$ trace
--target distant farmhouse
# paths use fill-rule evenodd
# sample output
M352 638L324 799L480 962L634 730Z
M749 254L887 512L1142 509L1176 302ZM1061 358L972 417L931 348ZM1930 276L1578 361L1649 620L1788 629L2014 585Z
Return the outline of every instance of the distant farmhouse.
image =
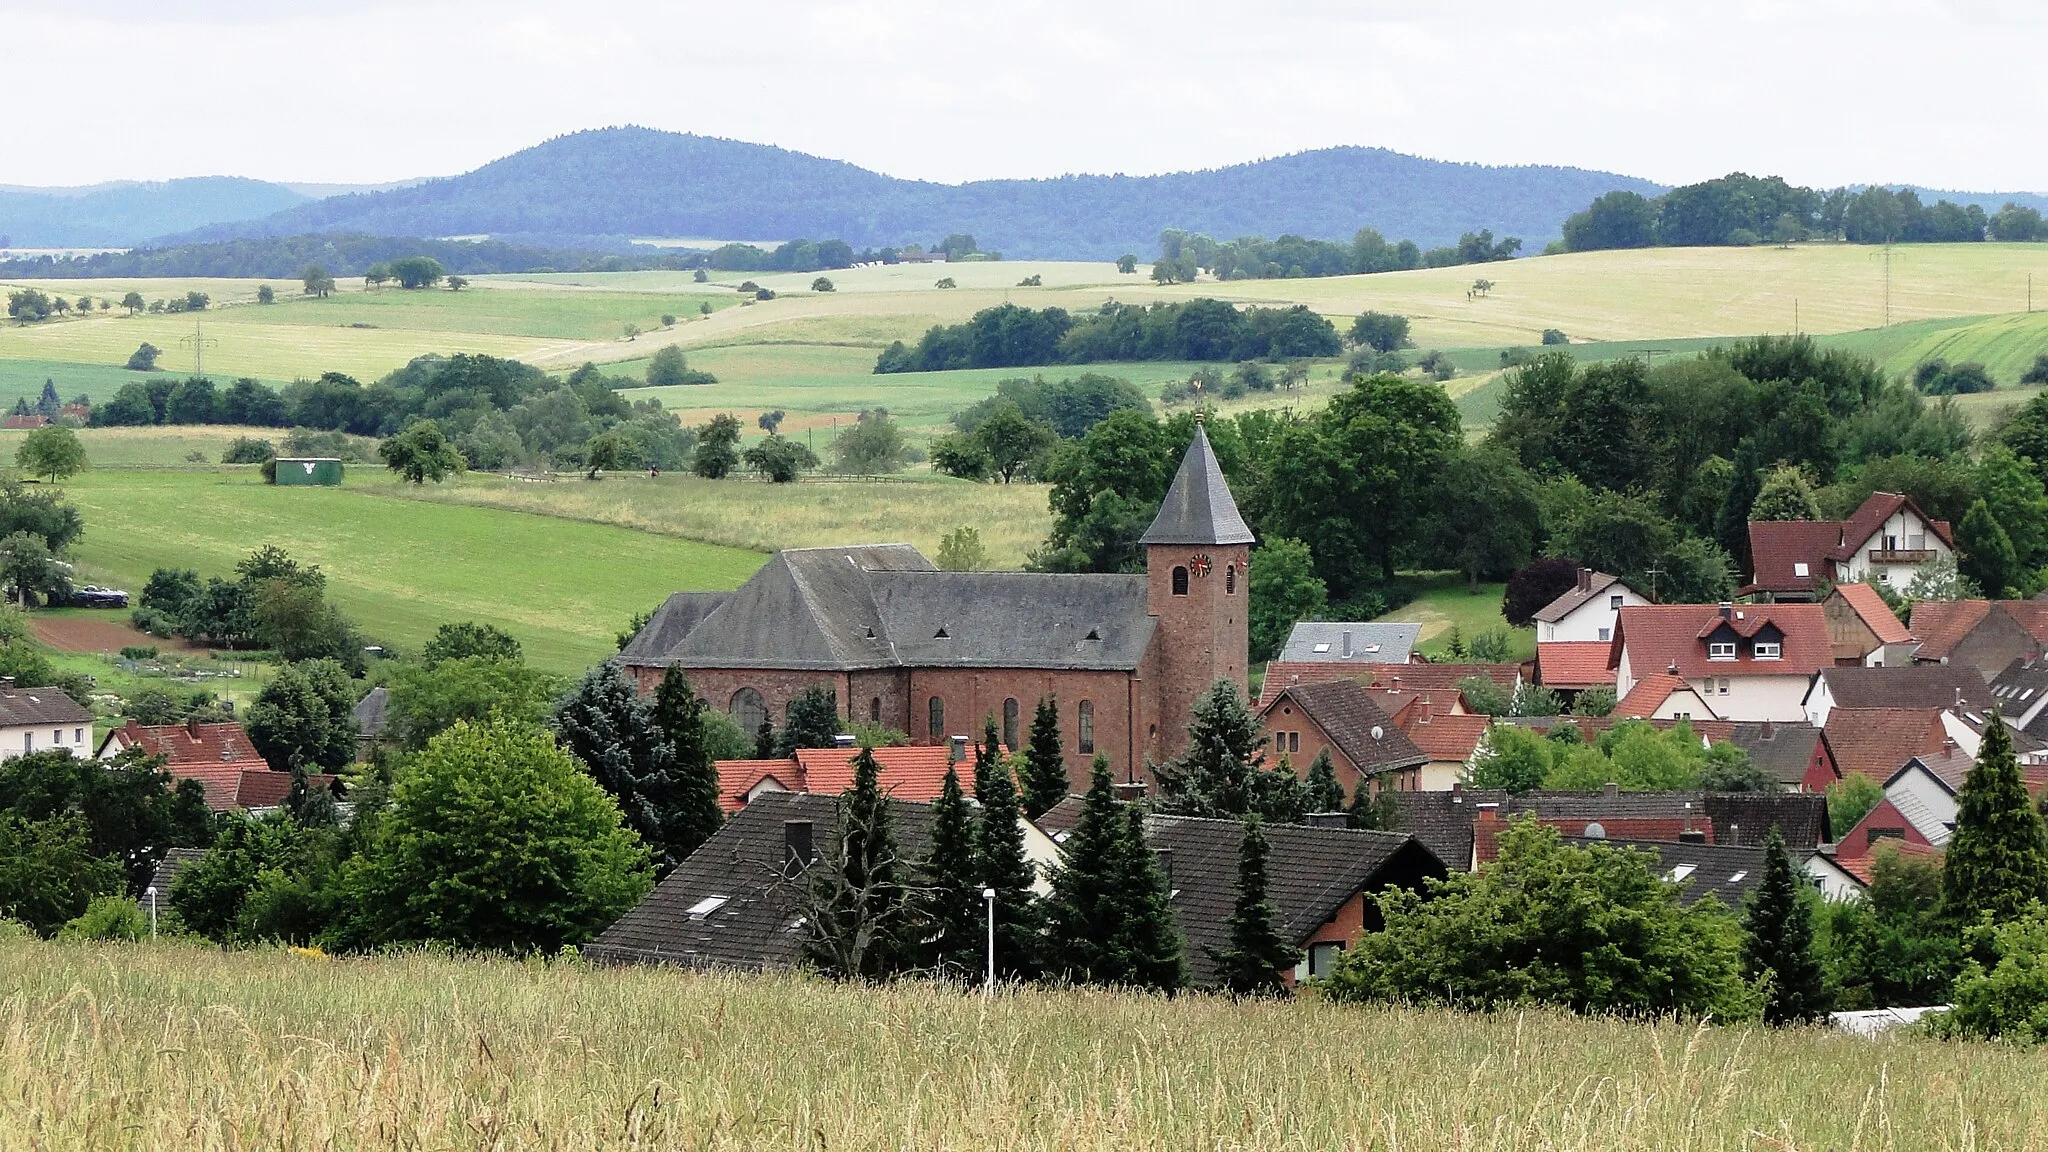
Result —
M768 718L781 723L793 699L809 688L825 686L853 718L904 731L916 745L945 745L955 734L979 738L985 717L997 718L1001 743L1020 748L1040 697L1056 697L1071 782L1084 791L1093 755L1107 754L1123 780L1143 781L1143 766L1180 753L1195 701L1218 680L1247 683L1246 570L1253 535L1240 515L1205 432L1199 426L1154 522L1141 538L1147 565L1144 575L941 571L908 544L784 550L733 593L676 593L622 651L622 661L650 693L668 667L682 668L698 695L729 712L751 734Z

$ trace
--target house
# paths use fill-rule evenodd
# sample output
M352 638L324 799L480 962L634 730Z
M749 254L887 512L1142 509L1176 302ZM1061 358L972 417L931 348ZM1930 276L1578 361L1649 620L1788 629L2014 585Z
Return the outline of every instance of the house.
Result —
M1523 680L1521 666L1510 664L1438 663L1371 663L1347 665L1322 662L1290 663L1275 661L1266 666L1259 704L1269 703L1279 690L1293 684L1349 679L1370 687L1396 693L1427 693L1436 697L1449 710L1464 710L1460 685L1474 675L1488 680L1510 697Z
M1753 765L1770 774L1787 791L1822 792L1841 776L1820 728L1805 724L1766 723L1735 724L1727 740L1743 749Z
M1392 714L1396 724L1427 758L1419 772L1419 790L1425 791L1446 791L1459 786L1476 751L1493 720L1487 716L1443 709L1436 706L1431 693L1409 694Z
M1536 682L1564 694L1574 695L1589 688L1614 686L1616 673L1608 661L1611 645L1611 639L1598 641L1538 641Z
M368 762L384 738L388 727L389 690L382 685L370 689L353 707L352 714L357 733L357 761Z
M1795 793L1710 793L1695 791L1623 792L1611 786L1597 792L1533 791L1519 794L1462 788L1446 792L1396 793L1397 829L1410 832L1454 871L1467 871L1496 857L1498 831L1511 819L1527 815L1569 837L1667 842L1690 840L1707 844L1761 846L1773 826L1779 827L1791 852L1808 852L1830 839L1825 796Z
M1903 592L1924 566L1955 554L1949 523L1928 518L1907 495L1874 492L1844 521L1753 521L1748 525L1753 567L1752 582L1740 591L1767 601L1811 601L1823 582L1846 583L1883 582Z
M1914 658L1922 663L1964 664L1974 667L1989 681L2016 657L2039 657L2048 646L2048 603L2033 601L1960 600L1951 602L1919 601L1911 607L1909 624L1918 642Z
M1539 645L1549 642L1610 642L1618 611L1625 606L1644 606L1651 602L1612 575L1597 572L1581 567L1576 585L1534 614Z
M717 760L721 807L728 813L736 812L764 792L797 792L836 796L852 788L857 747L797 749L789 759ZM894 799L919 802L933 801L941 795L947 767L967 757L951 746L876 747L872 750L878 766L880 789ZM963 786L972 791L971 763L962 763Z
M238 722L204 723L192 719L181 725L139 726L131 719L125 727L110 732L101 742L96 755L101 759L111 759L130 748L140 747L147 755L164 757L166 771L178 780L195 779L203 786L209 808L216 812L269 809L281 805L290 794L291 774L273 770L261 757ZM310 787L333 790L338 782L331 774L310 774L307 779Z
M1861 583L1838 584L1822 601L1836 665L1907 666L1913 662L1918 643L1872 585Z
M1974 668L1957 665L1918 664L1895 667L1850 666L1825 668L1815 677L1802 703L1808 723L1827 728L1833 708L1873 709L1890 708L1934 709L1989 706L1993 701L1990 689Z
M984 717L999 717L1004 745L1016 747L1039 698L1056 699L1071 780L1084 787L1094 755L1107 754L1132 782L1183 749L1194 702L1220 680L1246 686L1246 567L1253 535L1240 516L1205 432L1198 426L1155 520L1141 537L1147 572L1133 575L942 571L907 544L784 550L731 594L682 593L672 597L622 651L620 659L649 693L669 667L683 669L697 694L733 715L745 732L784 715L795 697L810 688L830 689L849 715L908 733L914 744L945 745L955 734L978 733Z
M2017 657L1989 684L1990 699L1985 706L1996 709L2009 726L2037 739L2048 739L2048 715L2043 705L2048 705L2048 659Z
M1954 744L1943 721L1942 708L1837 708L1822 732L1835 768L1842 778L1858 774L1882 786L1901 766L1915 756L1936 755Z
M38 751L65 751L75 755L87 755L94 729L94 715L56 687L0 690L0 760Z
M1621 608L1609 659L1616 672L1616 691L1628 702L1640 681L1659 673L1679 680L1713 719L1795 722L1807 719L1801 704L1814 674L1834 665L1823 612L1818 604L1723 605L1658 605ZM1679 688L1668 685L1663 702L1645 714L1660 715L1677 707L1667 701Z
M1420 623L1336 622L1304 622L1295 623L1277 660L1282 663L1379 664L1411 662L1415 657L1414 649L1421 627Z
M1581 847L1602 846L1646 852L1656 858L1651 868L1665 881L1678 886L1680 903L1690 905L1711 896L1730 909L1739 909L1750 892L1758 886L1764 874L1766 851L1761 845L1710 845L1699 839L1678 842L1572 837L1567 842Z
M207 850L200 848L171 848L166 850L153 871L151 880L145 889L143 903L147 910L153 898L158 909L168 909L173 886L179 873L204 857Z
M40 428L52 423L51 417L38 414L12 414L0 419L0 429L11 430L30 430Z
M1430 759L1375 699L1370 690L1350 680L1288 686L1261 708L1259 718L1269 742L1269 763L1284 755L1304 780L1318 754L1328 751L1337 781L1349 798L1363 782L1375 789L1413 790L1423 786L1423 769Z
M1938 751L1911 757L1884 781L1885 799L1838 840L1837 857L1847 860L1871 854L1877 846L1888 840L1935 850L1944 849L1954 831L1958 809L1957 796L1975 761L1952 744ZM2021 768L2029 794L2039 797L2048 787L2048 765L2028 765Z
M1625 719L1670 720L1680 719L1691 720L1713 719L1716 715L1700 690L1695 689L1673 671L1651 673L1635 682L1626 696L1619 699L1613 715Z

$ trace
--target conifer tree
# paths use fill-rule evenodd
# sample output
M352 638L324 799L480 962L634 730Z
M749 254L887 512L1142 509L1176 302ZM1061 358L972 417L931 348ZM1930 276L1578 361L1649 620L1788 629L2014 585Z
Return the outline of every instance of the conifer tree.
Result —
M1270 847L1257 816L1246 820L1241 843L1235 902L1229 926L1228 948L1206 950L1217 967L1220 982L1227 991L1238 996L1279 996L1288 992L1280 970L1298 964L1303 953L1284 938L1277 927L1278 911L1267 896L1267 867Z
M822 686L814 686L805 690L791 701L785 726L776 743L776 756L787 758L800 748L828 748L833 746L835 736L844 730L837 707L835 690Z
M934 802L928 854L919 866L918 929L922 937L917 955L922 966L938 974L978 971L985 942L985 906L975 879L977 822L961 788L957 771L949 765L944 778L941 796Z
M582 762L601 787L616 799L627 824L651 850L658 864L672 865L696 845L692 843L678 855L679 843L672 828L674 750L665 733L655 724L652 710L616 661L605 661L590 670L571 693L559 703L549 723L560 745Z
M888 803L879 786L879 767L870 748L863 747L855 758L853 787L839 799L837 829L822 865L813 869L800 901L806 932L803 953L807 960L829 974L844 979L883 979L898 971L905 958L903 945L907 932L907 901L898 870L898 858Z
M1032 888L1034 871L1025 854L1023 827L1014 777L993 742L994 732L992 724L977 755L977 793L982 809L975 841L975 879L979 887L995 890L996 965L999 976L1022 980L1036 975L1043 916Z
M704 717L706 705L689 686L682 669L671 666L663 674L652 699L653 724L665 735L674 753L668 829L670 852L675 860L686 858L714 834L723 822L717 771L710 749Z
M1179 815L1238 818L1254 813L1276 822L1291 822L1299 817L1302 803L1301 784L1291 775L1266 770L1263 766L1266 739L1233 681L1220 680L1194 704L1187 750L1179 757L1158 766L1156 773L1161 792L1160 811Z
M975 745L974 792L976 798L986 804L986 793L990 786L1002 755L995 719L989 715L985 720L984 732L981 741Z
M1764 988L1763 1021L1774 1026L1811 1022L1829 1012L1832 1000L1820 962L1813 950L1813 930L1810 906L1801 896L1780 830L1774 825L1767 836L1764 871L1758 886L1750 896L1743 911L1742 961L1745 979Z
M1125 969L1113 956L1119 935L1120 911L1115 868L1123 826L1107 756L1098 753L1091 764L1091 783L1076 824L1064 844L1062 862L1052 878L1048 912L1047 950L1044 966L1046 974L1081 984L1108 983Z
M1327 748L1321 750L1311 764L1304 791L1304 807L1307 812L1322 813L1343 811L1345 807L1344 793L1334 774L1334 766L1329 752Z
M771 718L764 716L756 732L753 754L755 759L772 759L777 757L777 741Z
M1056 697L1040 697L1030 732L1022 779L1025 814L1033 820L1042 815L1067 797L1070 791L1060 732Z
M1123 811L1125 830L1118 844L1119 891L1122 896L1121 952L1127 968L1124 977L1117 982L1162 991L1177 991L1186 985L1188 976L1184 942L1173 919L1169 882L1144 837L1143 811L1132 804Z
M2010 732L1995 712L1986 727L1976 763L1958 792L1955 830L1947 845L1943 873L1943 911L1956 926L1974 925L1986 913L1999 923L2020 916L2030 901L2048 899L2048 829L2029 799L2013 750Z

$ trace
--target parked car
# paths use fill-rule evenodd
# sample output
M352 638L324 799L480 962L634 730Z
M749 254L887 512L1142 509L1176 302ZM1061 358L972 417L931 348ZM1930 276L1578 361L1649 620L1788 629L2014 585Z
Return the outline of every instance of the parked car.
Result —
M123 609L128 607L129 595L125 590L109 589L94 585L87 585L73 590L69 599L70 604L77 607Z

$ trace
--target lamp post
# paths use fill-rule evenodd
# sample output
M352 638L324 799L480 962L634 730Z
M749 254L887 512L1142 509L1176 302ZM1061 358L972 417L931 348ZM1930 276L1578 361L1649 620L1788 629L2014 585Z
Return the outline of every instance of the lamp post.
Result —
M992 997L995 984L995 912L996 890L992 887L984 887L981 893L987 908L987 961L984 993L985 997Z
M150 930L152 941L157 937L157 888L152 885L146 888L145 894L149 902L150 924Z

